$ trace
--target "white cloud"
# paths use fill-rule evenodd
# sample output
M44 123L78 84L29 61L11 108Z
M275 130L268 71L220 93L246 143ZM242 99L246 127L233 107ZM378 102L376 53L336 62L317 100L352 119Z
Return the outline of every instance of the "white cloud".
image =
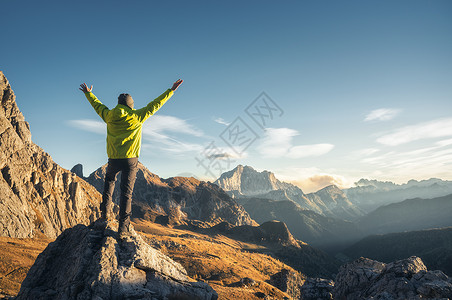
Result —
M375 156L363 158L362 162L371 165L373 169L381 171L379 178L384 177L392 181L396 180L401 181L406 181L412 179L423 179L433 177L440 177L444 179L451 178L450 173L452 161L452 139L445 139L437 142L430 146L401 152L392 151Z
M395 146L407 143L414 141L423 139L443 137L448 136L452 136L452 117L447 119L441 119L409 126L403 127L395 130L391 133L382 136L377 139L379 143L390 146Z
M107 124L102 121L87 119L84 119L80 120L69 120L68 123L70 126L87 131L95 133L102 134L106 135L106 125Z
M368 114L366 116L364 120L365 121L387 121L393 119L400 111L399 109L385 108L380 108L382 109L377 109L372 111Z
M325 154L331 151L334 147L334 145L330 144L315 144L311 145L304 145L291 147L288 152L287 157L292 158L300 158L305 157L320 156Z
M214 121L218 123L223 125L228 126L231 124L223 119L224 118L218 117L220 118L214 118Z
M199 137L204 135L201 130L186 122L186 120L180 119L176 117L172 116L160 115L154 115L145 122L143 126L143 130L148 132L152 131L158 133L166 131L169 132L183 133Z
M288 128L266 128L263 140L257 150L265 157L280 157L297 158L317 156L323 155L331 151L335 146L331 144L322 144L300 145L293 145L293 137L299 135L296 130Z

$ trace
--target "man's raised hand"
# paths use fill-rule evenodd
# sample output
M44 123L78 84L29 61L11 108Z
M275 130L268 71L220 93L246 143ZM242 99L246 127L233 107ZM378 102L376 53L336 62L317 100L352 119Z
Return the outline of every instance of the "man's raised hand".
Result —
M178 87L182 84L183 80L181 79L179 79L175 82L174 83L171 89L171 90L176 91Z
M87 93L92 91L93 87L92 84L90 88L87 88L89 87L85 84L87 83L84 83L79 86L82 88L79 88L82 92Z

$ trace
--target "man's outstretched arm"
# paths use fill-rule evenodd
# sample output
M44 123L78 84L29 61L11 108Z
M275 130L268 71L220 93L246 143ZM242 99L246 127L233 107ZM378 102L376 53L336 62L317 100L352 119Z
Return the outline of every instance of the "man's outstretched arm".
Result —
M81 84L79 89L83 92L90 103L98 115L106 122L106 116L109 110L108 107L101 103L98 99L92 92L93 87L92 84L90 88L89 89L85 82L84 84Z
M140 122L143 122L152 115L160 109L163 104L167 102L171 97L180 85L182 84L183 80L179 79L173 84L172 88L167 90L161 95L152 101L145 107L142 108L135 111L137 114Z

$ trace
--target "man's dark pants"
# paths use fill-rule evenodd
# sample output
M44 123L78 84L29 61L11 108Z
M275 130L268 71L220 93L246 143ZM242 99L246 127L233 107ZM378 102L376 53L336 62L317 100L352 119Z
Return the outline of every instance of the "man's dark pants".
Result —
M124 232L128 230L130 222L132 194L138 168L138 158L128 158L124 159L109 159L105 177L105 180L103 196L103 200L101 204L101 213L103 218L107 218L107 217L111 210L112 202L112 197L115 185L116 176L118 172L121 172L120 197L120 203L119 226L118 232Z

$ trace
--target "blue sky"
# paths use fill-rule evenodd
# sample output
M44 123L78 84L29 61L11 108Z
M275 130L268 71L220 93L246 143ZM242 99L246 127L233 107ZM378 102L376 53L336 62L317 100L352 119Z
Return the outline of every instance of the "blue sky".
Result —
M164 177L192 174L200 178L214 179L219 173L240 164L250 165L259 170L272 170L280 179L295 182L308 192L331 182L345 187L362 177L399 182L434 177L452 180L452 7L451 1L409 1L160 1L83 1L71 2L51 1L3 1L2 39L0 68L12 84L20 108L31 126L32 140L49 153L57 163L69 169L78 162L83 164L87 175L106 162L105 127L77 87L83 82L94 85L93 91L104 104L114 108L119 93L128 92L134 97L136 107L143 106L163 92L178 78L184 79L184 83L169 102L145 124L141 160L152 172ZM262 129L246 112L246 107L259 105L263 91L283 112L268 117ZM223 139L234 127L236 118L242 121L236 129L247 125L256 138L247 148L234 151L231 140ZM209 168L204 170L199 161Z

